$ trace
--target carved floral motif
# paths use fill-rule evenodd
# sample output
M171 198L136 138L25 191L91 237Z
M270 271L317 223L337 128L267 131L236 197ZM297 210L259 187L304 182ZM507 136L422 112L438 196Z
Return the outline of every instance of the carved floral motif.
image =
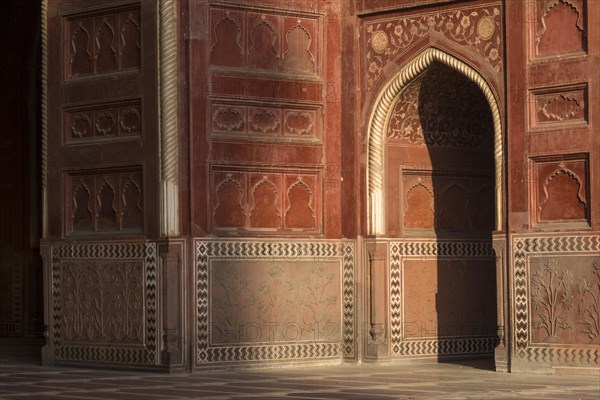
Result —
M337 292L336 282L340 279L339 273L331 263L308 263L300 261L293 262L293 268L281 262L263 262L255 260L256 264L252 274L236 263L217 263L213 269L212 278L214 291L212 295L212 342L217 343L309 341L335 339L340 333L338 326L339 320L340 297Z
M566 341L565 336L560 336L560 331L570 331L570 338L585 338L591 344L600 344L600 259L593 260L591 269L592 275L586 274L580 271L576 274L575 269L562 267L557 259L549 258L544 261L543 267L533 273L531 279L531 297L533 317L532 327L536 333L543 332L545 339L541 340L546 343L562 343ZM575 343L580 341L575 339Z
M550 259L545 262L543 271L536 271L532 276L531 292L532 304L537 313L538 319L531 324L534 329L541 329L545 331L547 335L545 342L554 343L561 341L557 335L558 329L572 329L573 325L568 319L568 312L571 310L573 297L570 293L570 287L573 282L573 275L571 271L567 270L560 270L556 260Z
M144 289L144 269L142 261L116 261L66 261L61 264L62 288L62 304L64 308L62 330L64 341L70 343L86 342L118 344L143 343Z
M501 17L501 11L499 7L486 6L446 12L426 13L394 19L375 21L366 25L367 49L367 85L370 89L379 78L388 62L395 60L401 53L420 38L434 32L441 34L458 44L471 47L498 73L502 72L503 59Z

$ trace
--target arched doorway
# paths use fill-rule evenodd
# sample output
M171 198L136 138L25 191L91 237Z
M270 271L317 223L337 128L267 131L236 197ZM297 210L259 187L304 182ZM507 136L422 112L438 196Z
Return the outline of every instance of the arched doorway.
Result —
M392 78L379 94L369 126L368 197L369 234L389 242L389 320L390 352L392 357L409 358L436 357L442 359L461 357L492 355L497 342L497 328L502 324L497 317L496 263L492 246L492 232L501 230L502 200L502 139L498 106L490 88L480 74L463 62L438 49L429 48L413 59Z

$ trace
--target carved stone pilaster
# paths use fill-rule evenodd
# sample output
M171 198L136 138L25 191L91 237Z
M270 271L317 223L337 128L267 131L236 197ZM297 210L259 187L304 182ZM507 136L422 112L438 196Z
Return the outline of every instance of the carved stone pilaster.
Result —
M507 299L505 295L507 288L507 275L506 248L507 238L505 233L499 232L494 232L492 245L496 258L496 280L497 302L497 332L499 340L499 344L495 349L495 359L496 371L501 372L509 372L509 346L507 342L508 339L506 335L507 327Z
M179 236L179 219L178 176L179 161L178 152L178 86L177 63L177 0L161 0L159 6L159 63L160 111L160 135L161 152L160 156L161 186L161 235L167 237Z
M54 353L55 355L54 343L52 339L54 336L54 328L52 308L52 269L52 260L50 259L51 251L51 246L47 244L41 244L40 251L43 263L43 294L44 298L43 303L43 321L44 325L43 330L43 335L46 341L45 345L42 348L42 365L49 366L54 365Z
M162 344L160 356L160 363L168 369L179 369L183 367L183 336L182 321L183 313L182 290L183 264L182 260L183 252L183 243L179 242L177 243L165 243L159 244L160 269L162 292Z
M388 338L386 333L388 329L387 313L388 307L387 297L388 299L387 289L388 263L387 244L380 244L373 243L367 244L368 270L368 307L369 313L368 317L369 329L367 336L367 356L370 357L380 358L388 356Z

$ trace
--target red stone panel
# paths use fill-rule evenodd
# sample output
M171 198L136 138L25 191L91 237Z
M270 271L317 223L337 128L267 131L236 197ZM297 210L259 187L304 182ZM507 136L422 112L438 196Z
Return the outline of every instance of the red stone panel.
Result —
M90 139L98 139L111 140L134 137L141 138L142 129L141 110L140 100L136 99L130 101L113 104L102 104L91 107L78 107L67 110L64 118L65 122L65 141L74 143Z
M281 53L280 32L281 18L275 15L247 12L247 25L249 30L247 48L247 65L252 68L274 71L278 71L280 67Z
M210 53L211 64L223 66L238 67L242 66L244 36L242 21L242 13L230 10L212 9L210 17L211 24L210 33L211 40Z
M139 7L126 6L111 10L107 9L93 13L85 13L68 17L65 34L65 41L70 44L68 53L66 54L65 71L66 79L113 72L135 68L139 69L141 65L140 26L140 14Z
M534 224L543 223L561 223L569 222L583 224L583 226L589 225L589 189L587 155L574 155L570 156L556 156L533 158L532 163L532 201L535 208L535 215Z
M568 125L579 126L588 124L588 92L586 83L579 85L565 86L557 88L535 89L531 91L530 106L530 126L537 129L554 128L564 128Z
M255 259L250 261L234 260L216 260L211 263L208 271L211 289L209 313L210 317L209 346L223 345L258 344L274 345L279 343L332 342L340 341L341 335L341 309L342 299L339 291L341 280L340 264L335 261L323 261L316 263L310 261L268 260Z
M586 18L584 0L536 0L536 20L537 20L535 37L536 39L536 55L542 57L581 52L586 51Z
M66 215L66 230L70 233L119 232L142 232L144 225L143 190L142 175L139 168L127 171L89 172L75 172L67 174L67 189L65 209Z

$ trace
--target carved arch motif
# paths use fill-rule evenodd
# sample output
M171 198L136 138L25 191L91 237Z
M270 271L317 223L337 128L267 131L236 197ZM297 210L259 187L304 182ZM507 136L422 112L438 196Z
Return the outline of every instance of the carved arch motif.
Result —
M410 187L406 192L404 200L405 203L403 219L405 228L434 228L435 224L435 218L434 195L430 187L427 185L420 179ZM423 190L429 197L428 202L423 202L415 204L418 209L412 210L417 212L411 212L411 215L417 215L422 218L425 217L425 220L408 220L407 217L409 215L408 211L412 209L411 205L411 196L414 196L417 190ZM422 215L424 211L427 215Z
M236 59L235 62L236 66L241 65L241 58L243 53L243 49L241 43L241 37L242 33L240 27L236 21L229 15L229 12L227 12L226 16L221 19L216 23L213 31L215 39L214 45L213 43L210 48L211 54L219 44L220 46L220 40L224 39L219 35L219 30L221 25L227 23L228 26L223 25L224 29L228 29L233 32L235 32L235 36L234 43L238 53L240 59ZM229 60L222 60L213 60L216 64L223 65L229 65ZM230 53L234 51L234 49L229 49Z
M296 181L289 186L287 190L286 196L288 200L288 206L285 212L285 225L289 228L314 228L316 225L316 216L313 204L313 200L314 194L309 185L303 181L302 177L298 177ZM309 196L302 203L292 200L291 192L295 190L301 190Z
M263 176L256 184L252 186L251 192L252 202L252 207L250 211L250 224L254 227L277 227L281 218L278 203L279 192L274 184L267 176ZM264 190L262 197L258 192ZM268 198L272 196L272 200Z
M577 185L577 200L583 208L584 216L587 211L587 203L585 197L583 193L584 184L579 176L573 171L569 169L561 162L558 167L555 171L548 175L543 184L544 200L540 203L537 210L538 214L538 219L540 218L545 206L550 199L550 195L548 191L549 186L555 178L557 178L561 174L563 174L575 181Z
M561 3L568 6L577 14L576 25L577 29L581 32L584 32L583 11L578 3L572 0L548 0L547 4L541 8L540 12L539 23L541 27L537 30L536 35L536 46L539 46L540 42L542 38L546 32L547 28L545 20L551 10L557 6Z
M246 216L246 210L243 205L244 191L240 182L232 177L234 176L228 173L224 179L215 187L216 202L213 213L213 219L215 226L226 227L232 226L235 227L241 227L245 226ZM228 187L234 190L227 196L223 196L222 190L228 190ZM236 193L236 198L232 198L233 193Z
M266 20L265 16L263 16L260 22L253 27L250 33L252 43L248 53L249 60L257 67L265 69L277 69L279 60L279 54L276 48L277 34L272 25ZM266 44L260 39L263 34L270 35Z
M308 30L302 25L300 20L298 20L296 25L289 29L286 35L287 49L283 56L283 66L284 70L292 72L309 73L314 73L315 65L315 58L310 49L311 44L313 39Z
M424 50L397 72L382 89L376 99L374 109L369 120L368 131L367 200L368 208L367 212L368 218L367 224L368 234L373 235L385 235L384 200L384 158L385 136L389 118L399 94L406 86L428 68L435 61L441 62L464 75L475 83L483 93L491 110L494 129L495 187L495 198L496 208L495 227L497 231L502 229L502 221L503 155L502 132L499 107L490 87L482 76L470 66L447 53L435 48L431 47Z

